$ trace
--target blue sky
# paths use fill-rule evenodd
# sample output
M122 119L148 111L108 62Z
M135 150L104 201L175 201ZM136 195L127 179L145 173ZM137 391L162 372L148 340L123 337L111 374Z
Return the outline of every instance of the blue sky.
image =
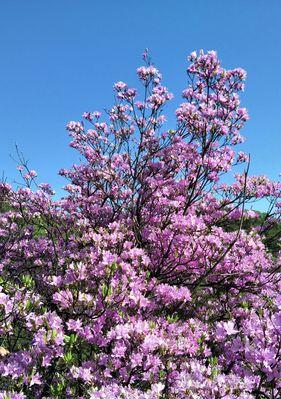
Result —
M0 73L0 172L4 171L10 183L17 175L15 162L10 158L10 154L15 155L15 142L29 161L31 167L38 171L40 182L51 182L57 190L65 181L56 174L61 167L68 167L78 159L76 153L67 146L69 141L65 126L68 120L79 120L83 112L107 108L112 104L112 86L115 81L124 80L133 86L136 81L135 70L141 63L141 55L144 48L148 47L155 63L163 73L164 82L175 95L174 108L181 101L180 94L186 85L186 56L195 49L216 49L224 66L230 68L240 66L248 71L246 90L242 97L243 105L249 109L251 119L242 133L248 138L243 150L251 153L251 174L266 174L276 180L281 170L281 4L281 0L238 0L234 1L218 0L175 1L165 0L106 0L102 1L88 0L73 1L69 0L10 0L0 3L0 48L1 52Z

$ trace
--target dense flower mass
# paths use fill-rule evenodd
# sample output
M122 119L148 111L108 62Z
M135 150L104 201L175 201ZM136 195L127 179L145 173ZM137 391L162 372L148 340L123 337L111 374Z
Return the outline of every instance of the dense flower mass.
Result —
M67 179L65 198L53 200L54 192L48 184L36 184L37 173L24 164L18 167L26 185L16 190L6 183L0 184L0 399L42 398L119 399L279 399L281 395L281 295L279 243L279 227L281 185L262 176L248 177L248 155L235 149L244 139L239 132L248 118L247 110L241 107L238 93L244 89L245 72L241 69L224 70L214 51L194 53L189 56L188 85L183 92L183 101L176 110L177 123L174 129L165 128L164 105L174 97L162 83L162 75L151 63L146 50L144 54L145 65L136 70L143 95L139 97L137 90L120 81L114 85L115 102L104 118L100 112L84 112L82 121L70 121L67 126L71 138L71 144L83 157L83 162L59 173ZM269 200L269 210L260 221L258 214L250 209L254 201L261 198ZM226 183L225 174L244 162L245 171L235 175L234 184Z

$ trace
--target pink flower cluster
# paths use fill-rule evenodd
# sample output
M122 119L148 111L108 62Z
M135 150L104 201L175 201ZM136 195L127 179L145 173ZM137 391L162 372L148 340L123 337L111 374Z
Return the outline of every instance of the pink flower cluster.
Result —
M239 93L244 87L245 73L242 69L224 70L215 52L192 52L188 69L189 84L183 92L183 102L176 110L177 123L174 129L165 129L164 105L173 98L167 88L161 84L162 75L151 63L146 50L144 58L147 64L136 70L144 91L143 97L137 98L137 90L120 81L114 85L115 102L104 121L98 111L83 113L84 121L72 121L66 126L72 139L71 144L83 157L83 162L59 173L67 179L64 198L54 201L52 188L46 183L31 188L37 174L31 170L24 178L27 186L15 190L6 183L0 183L0 398L11 399L38 398L131 399L278 399L281 395L281 309L280 254L268 251L264 228L247 227L246 222L257 219L257 213L249 209L258 198L267 198L271 203L265 222L279 224L281 185L264 177L248 177L248 165L231 186L225 183L224 176L236 165L248 161L248 156L234 148L244 140L239 132L248 118L247 110L240 107Z

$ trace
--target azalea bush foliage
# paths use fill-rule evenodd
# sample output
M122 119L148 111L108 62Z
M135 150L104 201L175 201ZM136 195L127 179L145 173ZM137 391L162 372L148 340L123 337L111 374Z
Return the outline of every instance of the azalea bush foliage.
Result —
M83 121L71 122L66 126L71 138L71 146L81 154L82 162L60 172L67 180L65 196L57 201L49 184L37 184L36 173L23 164L18 167L26 185L15 189L5 182L0 185L0 320L0 398L172 399L278 399L281 395L281 331L280 258L278 254L278 234L274 235L276 251L270 251L266 244L265 232L278 222L280 211L280 183L270 181L264 176L249 176L249 157L237 149L243 141L240 131L248 117L246 109L240 107L239 92L243 90L246 73L241 68L230 70L223 69L214 51L206 52L190 54L183 100L175 111L176 121L174 129L169 129L163 111L165 104L174 97L162 83L162 76L144 52L144 66L137 69L141 90L137 91L123 82L114 84L114 106L102 114L98 112L85 112ZM259 215L251 209L253 202L262 198L269 201L269 210L261 223L251 223ZM225 177L240 163L233 180Z

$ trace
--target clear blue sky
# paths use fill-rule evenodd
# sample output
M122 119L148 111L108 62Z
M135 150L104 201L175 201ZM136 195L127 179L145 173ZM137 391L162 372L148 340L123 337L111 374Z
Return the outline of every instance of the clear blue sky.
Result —
M246 91L243 95L243 105L248 108L251 118L243 133L248 138L243 150L251 153L252 161L251 172L255 174L265 173L272 178L278 178L281 168L281 0L199 0L193 1L185 0L110 0L97 1L93 0L11 0L0 2L0 47L1 53L0 72L0 157L1 161L0 170L4 172L10 182L16 177L15 163L10 159L9 154L14 154L14 144L18 144L33 168L39 172L39 181L52 183L57 190L65 181L56 174L60 167L69 167L77 158L76 153L68 147L68 138L65 126L68 120L79 120L83 111L102 109L110 106L112 99L112 84L118 80L124 80L133 86L136 81L135 70L141 63L141 55L144 48L149 47L156 65L162 70L165 83L176 96L174 106L181 100L179 96L186 83L186 56L195 49L216 49L225 67L243 67L248 73Z

